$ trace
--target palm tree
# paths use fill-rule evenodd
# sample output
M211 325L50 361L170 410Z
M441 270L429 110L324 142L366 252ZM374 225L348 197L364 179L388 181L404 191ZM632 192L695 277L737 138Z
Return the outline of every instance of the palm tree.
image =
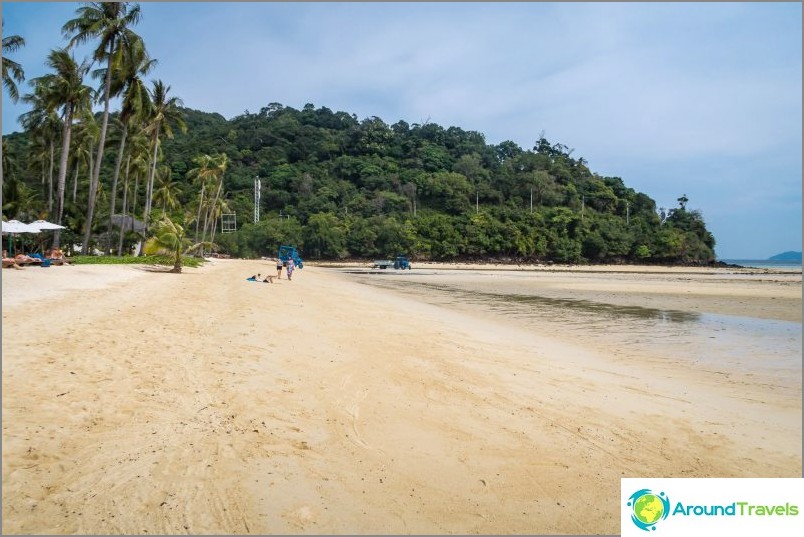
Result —
M157 172L157 178L158 184L156 184L153 197L155 203L161 202L161 209L163 217L166 213L168 208L173 209L179 206L178 197L182 191L180 185L172 181L172 170L168 165L162 165Z
M24 79L24 72L21 66L16 62L8 58L8 53L13 52L24 46L25 42L23 38L16 35L2 38L2 73L3 85L7 90L12 101L17 102L19 97L18 90L15 81L21 83ZM3 180L3 170L5 170L0 163L0 184ZM0 147L0 156L1 158L4 150Z
M207 211L205 219L202 237L202 241L206 241L208 226L215 222L220 211L219 202L223 185L223 177L226 169L229 163L228 155L224 152L214 156L214 162L217 173L215 177L216 183L214 186L215 196Z
M47 88L43 85L39 84L34 86L34 92L23 96L22 101L31 105L31 110L22 114L19 119L24 129L30 132L35 144L42 151L39 155L41 158L43 174L46 166L48 170L47 204L49 213L53 213L53 180L55 149L55 144L62 129L62 125L57 113L51 109L46 92Z
M83 84L83 80L89 69L89 65L85 61L78 65L74 58L64 49L53 49L49 55L46 63L54 72L37 78L32 81L35 85L43 85L48 105L48 110L61 110L63 124L62 139L62 146L57 184L57 195L58 201L56 222L60 224L64 214L64 194L73 118L89 107L93 91L90 87ZM58 247L60 243L60 233L57 229L54 234L54 246Z
M154 234L147 242L144 250L147 255L161 254L170 255L173 259L174 265L170 272L179 273L182 271L182 266L183 256L194 252L206 245L202 243L193 244L191 240L187 238L185 230L183 226L164 216L154 227Z
M201 222L201 214L205 206L208 202L205 199L205 194L207 190L214 183L219 172L214 157L206 153L194 158L193 161L197 166L187 172L187 177L194 179L194 183L200 187L199 194L197 214L195 220L196 224L195 235L196 242L199 238L199 226Z
M75 125L73 136L72 150L75 155L74 161L76 165L72 201L76 202L78 187L79 166L81 163L85 164L86 170L86 185L91 185L92 181L92 171L94 168L94 150L99 140L99 127L95 118L90 109L82 110L80 118L80 122Z
M119 175L124 155L126 141L129 130L133 123L142 121L149 114L151 105L149 93L141 77L147 74L156 65L157 61L149 58L141 40L136 43L138 46L122 49L126 54L123 61L116 63L118 72L112 79L113 83L120 87L112 88L115 93L123 92L123 99L119 118L121 129L121 135L112 185L109 225L109 238L111 242L112 230L112 220L116 207L116 194Z
M177 126L184 133L187 128L179 108L184 103L177 97L167 97L171 86L166 86L161 80L153 81L153 89L151 93L151 113L146 131L150 134L152 147L151 172L148 180L144 213L144 223L146 227L146 235L149 224L153 192L153 187L157 163L157 152L159 148L159 137L162 130L169 139L173 137L173 125Z
M21 37L17 35L13 35L2 38L2 74L3 84L8 92L12 102L17 102L19 98L18 89L15 83L21 83L24 79L24 71L19 63L9 59L8 54L14 52L25 45L25 40Z
M66 37L70 37L68 47L88 42L94 39L99 39L99 46L94 50L93 60L99 62L106 61L105 82L102 86L104 106L97 155L91 177L89 201L87 211L87 224L83 248L83 253L87 254L95 204L95 197L105 145L109 113L109 105L112 94L112 77L115 61L122 61L123 49L136 47L141 38L128 27L140 21L140 5L127 2L91 2L77 9L78 17L70 20L62 26L62 32Z
M132 206L131 215L136 215L139 184L140 179L146 177L148 172L148 154L149 156L148 138L143 130L133 132L130 140L124 178L124 194L122 214L125 217L128 211L128 200L127 196L130 189L129 185L130 174L133 174L135 182L132 195ZM118 257L122 255L123 242L127 229L124 223L121 226L117 252Z

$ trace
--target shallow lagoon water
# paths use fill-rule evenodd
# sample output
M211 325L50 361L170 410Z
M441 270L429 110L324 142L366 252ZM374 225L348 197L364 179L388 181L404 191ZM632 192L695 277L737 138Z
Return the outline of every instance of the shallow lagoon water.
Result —
M800 384L802 360L802 323L738 316L614 304L580 299L541 296L534 290L506 294L490 292L480 284L475 285L426 282L407 274L389 278L367 277L367 272L354 272L356 281L414 295L427 302L467 311L491 312L500 319L539 329L543 335L576 340L581 337L586 342L616 348L622 356L635 358L646 357L685 362L708 370L761 373Z

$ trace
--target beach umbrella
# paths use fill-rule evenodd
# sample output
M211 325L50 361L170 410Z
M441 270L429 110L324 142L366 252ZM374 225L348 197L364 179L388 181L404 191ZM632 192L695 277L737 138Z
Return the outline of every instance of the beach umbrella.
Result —
M36 229L38 233L45 231L60 229L66 229L66 227L61 225L49 222L45 220L36 220L36 221L29 223L28 226L33 229ZM39 239L39 248L42 248L42 244L45 239Z
M37 220L26 225L30 226L28 227L37 230L34 232L39 232L47 230L64 229L67 227L53 223L43 220Z
M38 233L39 229L24 223L17 220L10 220L8 221L2 221L2 232L9 234L9 251L13 253L13 248L12 235L23 233Z
M39 228L32 227L29 225L17 220L11 220L7 221L2 221L2 232L11 234L24 233L37 233Z

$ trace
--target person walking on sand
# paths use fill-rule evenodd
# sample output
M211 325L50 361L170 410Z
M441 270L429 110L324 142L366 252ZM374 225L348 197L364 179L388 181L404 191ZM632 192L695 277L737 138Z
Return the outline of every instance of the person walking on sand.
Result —
M295 262L294 262L293 258L289 258L287 262L287 277L289 281L292 279L292 274L294 270L295 266Z
M277 262L276 266L277 270L277 278L281 280L281 275L283 267L283 264L281 258L277 258Z

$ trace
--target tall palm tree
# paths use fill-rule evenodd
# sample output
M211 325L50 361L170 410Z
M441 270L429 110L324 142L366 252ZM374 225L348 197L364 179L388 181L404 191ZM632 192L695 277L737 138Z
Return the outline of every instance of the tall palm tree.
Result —
M47 205L49 214L53 212L53 181L55 150L55 145L63 126L55 110L51 109L46 86L39 84L35 84L33 93L22 96L23 102L31 105L31 109L20 116L20 121L24 129L30 132L36 144L41 145L43 162L47 151L48 163L47 167L48 171ZM46 167L43 163L43 172Z
M90 193L87 211L87 224L82 253L88 253L89 241L95 204L95 199L107 133L110 100L112 96L112 78L114 61L121 61L122 49L133 47L142 39L129 28L139 22L141 16L139 4L127 2L90 2L77 9L78 17L70 20L63 25L62 32L66 37L70 37L68 47L98 39L99 43L93 54L93 60L99 62L106 61L105 80L103 86L103 98L104 106L98 148L90 183Z
M215 176L216 181L214 187L215 194L207 211L205 219L202 237L202 241L206 241L207 232L209 228L216 220L221 208L219 202L222 191L224 174L228 166L229 162L228 156L225 152L215 155L214 160L215 168L217 172Z
M157 61L150 58L140 39L133 47L121 49L125 53L122 60L115 63L118 72L112 77L112 83L116 85L111 91L123 94L122 106L119 116L121 131L117 160L115 166L112 184L109 226L109 248L111 248L112 224L112 218L116 209L117 186L125 149L126 142L132 123L143 121L149 114L151 105L150 96L142 78L156 66Z
M219 170L216 165L214 156L203 154L192 159L196 166L187 172L187 177L191 179L199 188L199 194L197 214L195 220L195 240L199 241L199 228L201 221L201 215L204 208L208 203L205 199L205 195L208 188L214 182Z
M85 62L78 64L66 49L54 49L49 54L46 63L54 72L39 77L32 82L36 85L41 84L45 87L44 91L47 96L48 110L61 110L63 124L62 139L62 146L57 184L57 197L58 201L56 222L60 224L64 214L64 199L67 168L73 121L74 117L90 106L93 90L82 82L89 69L89 65ZM54 234L54 246L58 247L60 243L60 233L57 229Z
M182 132L186 132L187 128L180 108L184 103L177 97L167 97L171 86L167 86L160 80L155 80L153 84L153 89L151 93L151 113L146 130L151 137L152 151L151 170L146 191L146 199L144 213L144 223L146 227L146 237L149 224L153 192L153 186L157 163L157 153L160 141L160 134L163 130L167 138L173 138L173 125L177 126Z
M16 83L21 83L24 79L24 71L20 64L8 58L8 54L14 52L25 45L25 40L20 36L16 35L12 35L2 38L2 74L3 84L7 91L12 101L16 103L19 99L19 95Z
M133 131L130 141L124 176L124 194L122 214L125 217L128 213L128 200L127 196L130 190L130 173L134 177L134 185L132 194L131 215L135 215L137 211L137 205L139 185L140 179L146 177L149 169L148 164L149 149L148 138L143 130ZM124 238L127 231L126 219L124 219L120 231L117 252L118 257L122 255L122 251Z
M2 74L3 84L13 102L17 102L19 97L18 90L15 82L21 83L24 79L24 72L20 64L8 58L8 54L17 50L25 44L24 38L15 35L2 38ZM0 162L0 183L2 185L4 168ZM4 163L3 154L3 150L0 146L0 158Z
M78 172L78 168L81 163L85 164L86 170L86 184L82 180L82 184L91 185L92 181L92 172L94 168L94 151L99 141L99 126L94 115L90 109L84 109L80 116L80 122L76 123L73 130L73 137L72 150L75 155L76 171L72 200L74 204L77 198ZM87 192L92 191L88 185Z

